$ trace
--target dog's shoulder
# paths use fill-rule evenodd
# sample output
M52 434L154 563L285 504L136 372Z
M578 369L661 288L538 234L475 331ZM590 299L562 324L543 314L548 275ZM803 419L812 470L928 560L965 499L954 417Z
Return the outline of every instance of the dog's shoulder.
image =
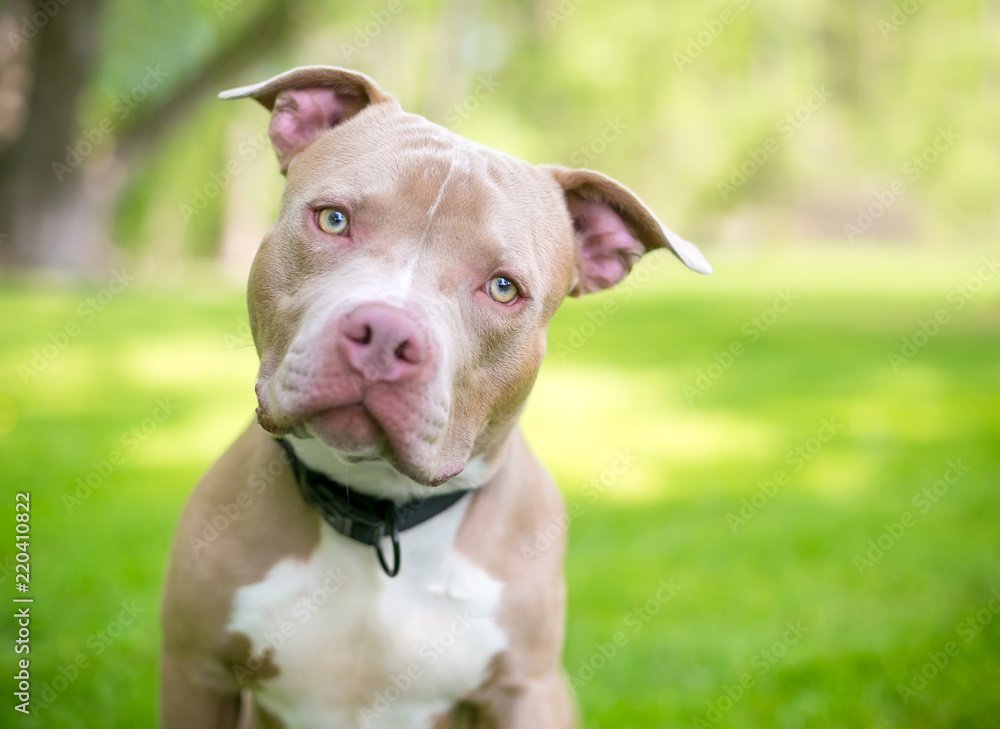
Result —
M208 655L231 652L232 637L226 630L234 596L240 587L260 581L278 560L291 556L307 557L319 542L318 520L301 498L288 498L288 492L297 489L287 458L271 437L253 423L201 478L181 515L168 560L162 609L165 648L181 653L195 652Z

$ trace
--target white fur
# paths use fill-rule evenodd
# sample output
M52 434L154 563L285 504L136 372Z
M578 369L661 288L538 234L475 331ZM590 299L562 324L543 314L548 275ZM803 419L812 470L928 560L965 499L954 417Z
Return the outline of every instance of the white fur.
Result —
M322 522L320 544L307 561L289 557L275 564L262 581L237 590L228 629L249 636L254 656L263 657L273 648L269 661L279 672L272 677L256 676L255 700L290 729L350 728L365 729L427 728L462 695L483 683L491 659L508 644L496 618L504 586L453 548L454 538L468 503L468 497L455 506L401 535L401 573L389 579L380 569L373 548L347 539Z
M349 281L345 280L341 287L332 287L314 302L305 316L289 350L307 350L319 339L330 322L361 305L375 302L393 305L406 310L415 315L441 349L441 361L440 372L434 383L435 387L447 387L454 357L449 347L451 340L450 333L442 320L447 317L457 317L461 322L461 315L451 302L430 296L426 291L414 289L413 277L420 258L415 255L388 270L374 262L368 262L367 266L359 264Z
M661 224L661 228L670 248L685 265L692 270L706 275L713 273L713 268L695 244L683 238L665 226Z
M444 194L453 173L455 171L456 163L460 158L454 155L450 155L448 170L440 187L438 193L427 214L427 221L423 232L421 236L420 243L422 245L433 224L434 216L444 196ZM467 165L459 164L461 168L466 169Z

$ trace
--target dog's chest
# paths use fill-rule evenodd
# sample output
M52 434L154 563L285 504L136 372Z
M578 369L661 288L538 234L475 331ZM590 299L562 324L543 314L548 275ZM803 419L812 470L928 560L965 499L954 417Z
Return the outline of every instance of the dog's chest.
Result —
M253 688L256 702L290 729L321 727L426 727L463 695L483 683L492 658L507 645L507 637L496 621L503 585L453 548L454 537L468 500L401 535L402 567L396 579L383 575L372 548L345 538L323 523L321 543L308 560L287 558L274 565L263 580L237 590L228 629L248 636L253 654L247 665L234 668L235 674Z

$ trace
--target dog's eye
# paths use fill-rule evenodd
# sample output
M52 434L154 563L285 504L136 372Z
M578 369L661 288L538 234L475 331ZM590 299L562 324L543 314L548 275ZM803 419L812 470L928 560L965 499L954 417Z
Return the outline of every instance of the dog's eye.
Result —
M519 291L515 283L509 279L502 276L498 276L491 279L488 284L488 292L491 298L500 303L506 304L511 302L518 296Z
M348 227L348 222L347 215L339 209L335 208L326 208L318 211L317 216L317 223L320 229L327 233L340 236L346 234Z

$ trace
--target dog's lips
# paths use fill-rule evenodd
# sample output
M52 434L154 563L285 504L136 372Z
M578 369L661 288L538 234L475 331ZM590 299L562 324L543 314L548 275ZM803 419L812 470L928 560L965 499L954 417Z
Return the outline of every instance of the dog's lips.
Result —
M291 427L280 425L273 419L265 407L259 404L255 411L258 424L266 431L276 436L282 436L288 433L291 429Z
M333 448L351 453L378 451L383 450L386 439L385 433L372 415L362 403L350 403L325 409L309 417L307 421L314 435Z
M451 442L449 435L449 410L447 397L433 398L423 382L369 382L357 377L317 377L300 363L287 372L259 379L256 388L258 402L257 419L261 427L277 437L291 434L301 438L315 438L342 456L382 460L400 473L421 484L435 486L463 472L470 450Z
M258 421L264 429L278 436L293 433L302 437L315 437L331 448L350 455L380 458L404 475L426 486L438 486L462 472L465 466L464 461L447 464L433 473L408 457L409 450L404 439L387 432L376 415L372 413L362 400L324 408L307 414L293 422L277 424L264 407L257 407Z

